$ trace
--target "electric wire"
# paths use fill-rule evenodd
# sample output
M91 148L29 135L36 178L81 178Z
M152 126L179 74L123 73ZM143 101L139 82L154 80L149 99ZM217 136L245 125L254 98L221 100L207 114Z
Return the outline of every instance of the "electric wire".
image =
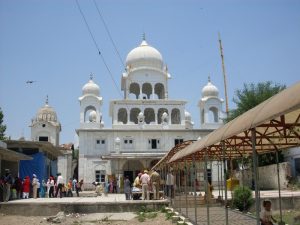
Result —
M98 52L102 60L102 61L106 68L111 78L112 79L116 89L120 96L123 97L121 92L120 91L116 81L115 80L110 69L109 69L108 65L105 60L104 56L102 55L98 44L97 43L89 25L79 4L78 0L75 0L81 15L87 28L89 33ZM124 67L125 71L126 69L126 68L122 60L119 52L113 40L107 25L106 24L103 17L95 0L93 0L95 6L97 10L99 16L107 32L111 42L114 47L115 50L121 63ZM166 136L162 135L163 131L162 127L160 130L161 134L161 136L164 139L162 149L166 148L165 147L165 137ZM129 112L130 110L127 103L125 106Z
M98 54L101 58L103 63L109 74L119 95L122 97L122 93L119 90L118 84L117 83L113 76L111 71L108 66L104 57L100 50L99 45L97 43L89 25L86 19L78 1L79 0L75 0L76 3L80 13L82 17L90 35L96 48L98 52Z
M112 44L119 59L125 70L126 68L126 67L118 50L114 41L113 40L112 36L104 19L100 11L97 2L96 4L96 0L93 0L95 6L97 10L99 16L109 37Z

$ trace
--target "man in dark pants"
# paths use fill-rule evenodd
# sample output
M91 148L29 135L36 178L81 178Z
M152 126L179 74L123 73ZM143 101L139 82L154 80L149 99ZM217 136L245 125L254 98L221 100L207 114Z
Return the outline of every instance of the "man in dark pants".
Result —
M57 180L57 189L55 195L56 198L58 194L59 191L60 195L60 198L62 198L62 192L63 182L63 178L61 174L61 173L56 174L58 175Z

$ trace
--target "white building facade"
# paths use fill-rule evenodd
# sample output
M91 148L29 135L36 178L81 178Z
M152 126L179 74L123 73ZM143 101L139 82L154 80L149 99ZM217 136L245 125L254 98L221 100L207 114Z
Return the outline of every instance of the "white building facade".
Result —
M48 102L48 95L44 106L39 109L35 117L32 119L30 127L31 127L31 141L45 141L49 142L55 146L55 147L59 147L60 141L61 125L58 119L57 114L53 107L50 106ZM62 150L62 156L58 156L56 163L56 159L52 165L56 167L57 172L61 173L66 183L73 175L72 166L72 151ZM52 174L50 175L56 176L56 174Z
M168 86L168 81L171 77L159 51L143 40L141 44L128 53L126 60L126 69L121 78L121 89L124 95L123 99L110 101L110 115L112 119L112 128L105 128L101 113L102 99L99 86L94 82L92 77L82 88L82 95L79 99L80 105L80 128L76 130L79 137L79 156L78 179L83 179L86 184L95 181L104 182L108 176L120 177L127 176L132 180L140 171L151 168L166 153L177 144L187 140L196 140L203 137L221 125L224 114L222 110L222 99L220 99L218 89L209 81L202 91L202 95L198 104L199 108L201 125L199 129L194 129L190 113L185 110L186 101L181 100L169 99ZM212 180L218 181L214 174L212 170Z

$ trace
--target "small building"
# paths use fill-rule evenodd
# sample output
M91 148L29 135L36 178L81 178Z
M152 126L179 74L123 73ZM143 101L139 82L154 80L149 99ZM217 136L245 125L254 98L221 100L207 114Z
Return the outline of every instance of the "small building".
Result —
M0 141L0 175L4 175L5 173L5 169L9 169L13 175L19 175L19 165L21 160L32 160L32 157L26 155L18 152L7 149L7 144L4 142Z
M7 148L13 151L18 154L25 155L27 160L20 160L19 166L15 169L18 173L19 177L23 178L28 175L32 178L33 173L34 175L35 173L40 181L45 180L51 175L57 175L57 159L61 154L60 149L54 146L50 142L37 141L15 140L6 140ZM12 174L14 174L13 171L15 170L11 170ZM32 158L29 161L28 158Z

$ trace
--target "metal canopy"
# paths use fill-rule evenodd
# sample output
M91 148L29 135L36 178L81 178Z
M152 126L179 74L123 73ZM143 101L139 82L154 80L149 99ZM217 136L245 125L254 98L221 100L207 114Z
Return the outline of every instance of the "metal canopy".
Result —
M225 150L225 158L236 158L244 155L251 154L252 150L251 134L251 130L255 128L256 136L256 150L258 154L284 149L300 145L300 81L292 86L275 95L238 117L211 133L202 139L195 142L173 156L169 161L169 163L185 160L191 160L193 156L197 159L203 159L206 150L209 159L218 159L222 158L221 144L224 143Z
M189 146L194 142L196 141L194 140L188 140L176 145L162 158L161 159L157 164L152 167L152 170L156 168L160 168L166 164L172 157L172 156Z

